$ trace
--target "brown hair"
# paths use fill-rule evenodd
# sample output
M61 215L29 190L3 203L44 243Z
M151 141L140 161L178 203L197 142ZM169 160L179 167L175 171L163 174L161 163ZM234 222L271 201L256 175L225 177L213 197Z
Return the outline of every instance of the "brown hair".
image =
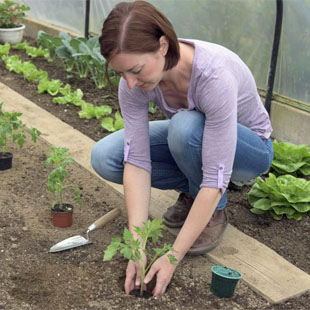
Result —
M101 36L99 39L102 55L106 58L106 70L110 60L116 55L122 52L137 53L150 53L155 52L160 48L160 44L159 40L161 36L165 36L169 43L169 47L165 59L165 63L164 70L168 70L175 66L178 62L180 57L179 45L176 34L170 21L158 10L150 3L143 1L137 1L133 2L122 2L116 5L104 22Z

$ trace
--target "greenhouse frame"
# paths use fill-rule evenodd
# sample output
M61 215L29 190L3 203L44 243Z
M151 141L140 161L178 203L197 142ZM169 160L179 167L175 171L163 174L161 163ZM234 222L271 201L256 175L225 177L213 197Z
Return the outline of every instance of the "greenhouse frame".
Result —
M238 54L246 63L254 74L263 101L267 101L266 109L270 111L274 131L273 136L279 140L310 144L308 129L310 106L310 82L309 45L310 37L309 28L310 0L291 1L287 0L231 0L152 0L151 2L164 12L172 22L179 37L200 39L220 44L229 48ZM104 19L114 5L122 1L114 0L57 0L51 1L19 0L15 2L28 4L32 8L28 15L28 24L38 22L60 28L60 30L69 31L78 36L99 34ZM270 107L270 94L266 96L267 89L272 92L272 103ZM32 30L31 36L36 37L36 31ZM186 19L179 13L186 12ZM31 27L26 30L31 33ZM70 14L69 20L66 14Z

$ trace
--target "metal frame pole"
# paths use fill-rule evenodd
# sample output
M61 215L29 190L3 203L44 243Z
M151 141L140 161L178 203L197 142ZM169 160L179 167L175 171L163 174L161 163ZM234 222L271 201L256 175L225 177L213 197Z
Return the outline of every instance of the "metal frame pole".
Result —
M85 17L85 21L84 36L87 38L89 38L89 25L90 9L90 0L86 0L86 6Z
M270 114L272 96L276 70L278 56L280 39L281 35L282 24L283 16L283 0L276 0L276 18L274 36L272 52L271 58L270 65L268 80L266 96L265 101L265 107L268 113Z

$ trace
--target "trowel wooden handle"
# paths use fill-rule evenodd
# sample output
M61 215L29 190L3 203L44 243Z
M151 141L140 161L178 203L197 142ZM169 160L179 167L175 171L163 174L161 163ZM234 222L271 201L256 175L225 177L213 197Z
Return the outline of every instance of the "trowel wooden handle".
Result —
M121 211L119 208L115 208L104 215L93 223L97 229L100 228L101 228L106 224L114 219L119 215L120 215Z

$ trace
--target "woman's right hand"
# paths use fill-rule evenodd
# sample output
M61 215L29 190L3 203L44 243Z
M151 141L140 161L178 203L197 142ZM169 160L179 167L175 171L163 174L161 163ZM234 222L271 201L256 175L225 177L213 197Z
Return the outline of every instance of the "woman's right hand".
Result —
M140 289L141 280L142 272L142 260L135 262L129 260L126 271L126 277L124 286L125 290L125 292L128 296L132 290L136 289ZM146 290L146 285L144 285L144 290ZM146 262L145 260L145 264L146 266Z

